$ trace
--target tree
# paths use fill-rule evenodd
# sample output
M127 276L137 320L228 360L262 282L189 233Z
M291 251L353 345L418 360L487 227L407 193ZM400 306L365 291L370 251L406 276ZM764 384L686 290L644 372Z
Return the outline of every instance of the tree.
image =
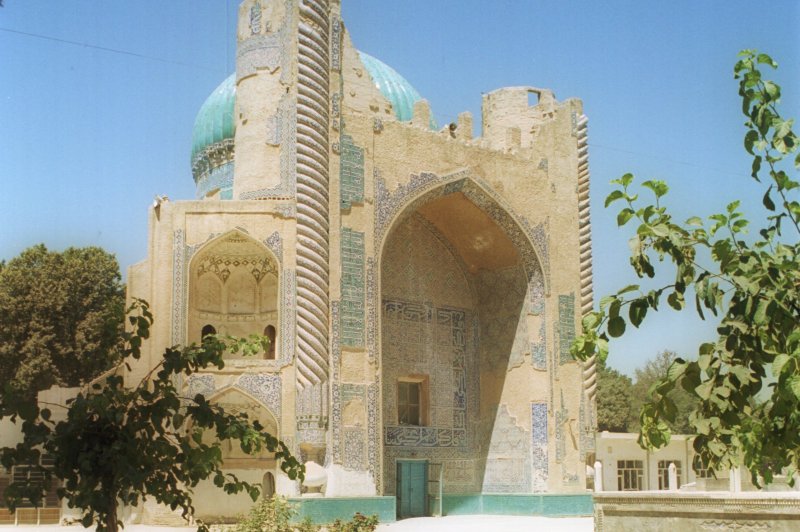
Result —
M53 385L78 386L113 366L116 360L109 358L123 328L124 294L118 264L114 256L97 247L70 248L61 253L49 251L41 244L26 250L0 268L0 374L9 379L17 390L27 392L31 396Z
M632 388L630 405L632 422L629 426L629 431L638 432L640 428L638 417L649 397L651 388L667 376L669 369L673 362L679 358L674 351L664 350L657 354L655 358L647 361L644 366L635 370L635 378ZM694 429L689 420L690 414L695 411L698 405L697 398L682 388L677 387L666 394L674 402L676 407L675 420L666 422L672 433L681 434L692 434Z
M770 56L749 50L742 52L734 69L746 121L745 148L752 157L751 175L763 192L763 205L769 212L754 234L745 235L749 225L735 201L727 206L726 212L710 216L706 222L695 216L679 224L659 202L669 190L665 182L653 180L641 184L655 196L653 204L643 203L632 189L633 175L627 174L613 182L619 187L608 195L605 206L621 200L624 204L616 219L621 227L634 220L639 224L631 243L631 264L638 277L655 277L655 259L670 263L675 282L645 292L636 283L600 300L600 309L583 317L584 334L573 343L572 353L583 360L597 353L602 359L608 352L608 338L624 335L627 323L638 328L649 311L657 311L664 299L675 310L684 310L688 294L694 301L694 308L702 320L708 312L720 317L716 340L699 345L697 360L676 359L654 389L641 414L640 445L659 447L667 444L670 433L668 423L676 420L677 406L668 394L679 386L698 399L698 407L689 419L697 434L693 445L704 463L715 470L744 464L755 482L771 482L773 475L786 469L791 478L800 465L800 262L800 221L799 182L789 176L800 168L800 154L794 158L794 170L789 163L791 154L797 150L798 138L792 129L793 121L782 119L777 108L782 93L779 85L762 77L760 67L778 67ZM764 401L754 399L763 390Z
M614 369L608 367L604 359L599 361L597 370L598 374L597 395L596 399L597 419L598 431L628 432L634 418L631 408L633 396L633 386L630 378Z
M186 518L193 516L192 488L208 477L227 493L248 492L255 501L260 489L222 470L222 445L237 439L242 450L250 455L265 449L273 452L290 478L303 478L303 468L283 444L244 414L228 414L218 405L210 404L201 394L191 398L181 397L175 383L178 376L186 376L209 367L223 368L223 352L258 353L269 347L265 336L245 341L208 335L201 344L167 349L161 362L134 388L126 388L120 373L127 360L140 358L140 347L149 334L152 318L145 302L137 301L129 311L130 331L122 332L118 356L121 361L118 372L80 392L69 404L66 419L56 422L52 421L51 405L36 405L8 384L0 395L0 418L22 419L23 443L0 451L0 464L6 468L25 466L41 471L48 484L53 478L62 482L58 494L69 506L83 509L82 524L87 528L95 522L99 531L117 531L117 505L135 505L149 497L174 509L180 508ZM6 489L5 500L12 511L26 498L38 506L47 486L32 480L16 480ZM54 461L52 469L38 466L41 454L50 455ZM210 431L216 438L204 437Z

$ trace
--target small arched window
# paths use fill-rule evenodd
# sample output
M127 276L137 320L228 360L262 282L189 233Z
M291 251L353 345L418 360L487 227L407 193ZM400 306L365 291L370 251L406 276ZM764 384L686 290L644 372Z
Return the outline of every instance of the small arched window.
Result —
M264 330L264 334L269 340L269 347L267 352L264 358L272 360L275 359L276 349L275 345L276 335L276 328L272 325L268 325Z
M262 490L263 498L267 499L273 497L275 493L275 479L273 473L268 471L264 474L262 482Z
M216 330L215 327L210 324L207 324L202 328L201 333L201 340L210 335L212 335L216 334Z

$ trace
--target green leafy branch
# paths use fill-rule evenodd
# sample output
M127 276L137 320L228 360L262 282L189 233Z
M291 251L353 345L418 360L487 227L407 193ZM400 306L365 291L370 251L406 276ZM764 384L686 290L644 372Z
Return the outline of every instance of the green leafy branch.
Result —
M195 514L191 490L201 481L210 478L216 486L231 494L246 491L255 501L260 488L223 471L222 443L235 440L244 453L257 454L265 450L273 453L283 471L292 479L303 478L304 468L292 455L286 445L245 414L228 412L199 394L191 398L182 397L176 385L177 379L211 367L224 368L223 353L230 352L250 355L263 352L268 346L268 339L256 336L245 340L210 335L199 344L167 349L161 362L134 388L126 388L119 367L80 391L68 404L66 420L54 421L50 410L24 399L8 385L0 397L0 416L22 421L23 442L15 447L0 449L0 464L6 468L25 466L38 470L45 480L44 484L28 481L12 483L5 492L6 503L13 512L25 499L39 506L49 483L56 479L62 482L57 494L70 506L83 509L83 526L97 525L98 530L117 530L117 505L136 505L150 497L174 510L179 508L187 519ZM140 359L142 343L148 338L153 318L145 302L137 299L128 311L129 330L123 333L120 357L129 370L128 360ZM42 453L53 457L53 467L41 467L40 460Z
M797 149L797 137L792 129L793 121L782 119L777 109L781 94L778 84L762 78L759 66L777 67L768 55L744 50L734 69L746 119L745 149L753 156L751 177L765 186L762 203L771 213L755 238L747 235L750 223L741 212L738 200L729 204L725 212L709 216L706 222L696 216L677 224L660 201L669 192L666 183L653 180L641 184L655 196L653 202L643 202L630 190L634 178L630 173L612 182L619 186L606 197L606 208L622 199L625 205L616 215L620 228L635 219L639 225L630 241L631 265L638 278L654 278L656 262L667 262L674 272L674 282L646 292L634 283L601 300L598 309L583 318L584 334L572 344L572 356L584 360L596 354L604 359L608 354L608 340L624 335L628 323L639 328L649 311L658 311L663 299L676 311L685 309L687 295L693 293L695 313L703 320L707 311L720 318L716 341L700 344L696 361L676 360L663 378L650 388L651 399L642 410L640 445L661 448L671 437L667 422L673 422L678 411L668 392L679 386L699 400L699 407L689 418L697 433L693 445L705 464L713 470L743 464L749 469L755 482L770 482L775 474L786 469L791 476L800 464L800 331L797 326L800 315L800 268L798 243L782 241L781 221L787 219L800 236L800 204L796 198L799 185L784 168L783 161ZM696 258L701 253L708 253L714 268L703 267ZM780 206L772 200L773 190L780 196ZM794 160L795 168L800 167L800 154Z

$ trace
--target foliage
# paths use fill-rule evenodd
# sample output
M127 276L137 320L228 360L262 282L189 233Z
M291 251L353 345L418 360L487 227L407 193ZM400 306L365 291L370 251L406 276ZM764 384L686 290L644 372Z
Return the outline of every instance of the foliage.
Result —
M53 385L78 386L113 366L116 360L108 355L114 353L122 331L124 314L124 296L118 264L114 256L99 248L69 248L62 253L48 251L41 243L26 250L0 268L0 374L19 391L32 395Z
M251 509L247 516L241 519L234 528L235 532L297 532L298 528L290 524L296 513L296 508L283 497L274 496L260 499ZM304 531L311 532L319 528L307 523L302 526Z
M342 522L338 520L328 527L329 532L373 532L377 527L378 523L378 519L377 515L366 516L357 512L351 520L347 522Z
M746 119L745 149L752 157L751 175L763 189L763 205L769 212L754 235L745 235L750 222L741 213L738 200L728 205L725 213L711 215L706 222L695 216L682 223L676 222L661 202L669 187L659 180L641 183L655 196L654 203L642 202L632 190L633 175L627 174L614 182L618 187L606 198L606 206L621 200L624 204L616 219L621 227L634 220L639 224L631 241L631 265L639 277L655 277L654 259L670 262L674 272L674 283L645 292L635 283L601 300L599 309L583 318L584 334L573 343L572 353L580 359L608 352L608 338L623 335L628 323L638 328L649 311L657 311L664 300L675 310L685 309L687 296L692 297L697 315L704 319L707 312L719 317L718 338L699 347L697 361L675 360L653 389L652 400L642 409L640 445L660 447L667 443L670 433L668 423L676 420L677 406L668 393L680 386L700 403L689 419L697 434L693 445L703 461L715 470L741 464L748 468L754 481L771 482L772 476L787 467L790 478L800 465L800 267L798 260L800 228L799 182L790 176L800 165L800 155L794 159L795 169L786 163L799 144L791 120L784 120L777 111L782 89L774 82L764 79L759 68L777 66L768 55L744 50L734 69ZM759 392L766 396L764 402L753 400ZM710 260L696 259L709 253Z
M665 350L660 352L654 359L648 360L644 366L636 369L630 404L632 422L629 426L628 432L638 432L640 428L638 414L642 411L647 399L651 395L650 390L662 379L667 377L669 368L678 357L674 351ZM693 434L694 430L689 418L691 413L695 411L699 404L698 398L681 387L676 387L666 395L675 403L676 412L674 421L666 421L672 434Z
M312 524L308 519L292 525L292 521L296 514L296 508L284 498L275 496L270 498L263 498L256 503L250 511L248 515L240 520L235 527L235 532L314 532L320 530L319 526ZM350 521L343 522L337 519L334 523L323 528L328 532L373 532L377 527L379 518L375 515L367 516L357 512Z
M82 523L86 528L96 522L97 530L117 530L117 504L136 505L148 496L173 509L180 508L186 518L194 516L192 489L201 481L209 478L227 493L248 492L255 501L260 489L222 470L222 443L236 439L244 452L254 454L266 448L282 461L281 468L292 478L302 477L303 469L283 443L264 431L257 421L250 421L245 414L226 413L220 406L208 402L199 394L192 398L182 398L175 384L178 379L210 367L223 368L225 350L252 354L264 348L263 342L219 338L213 335L205 338L202 344L167 349L161 362L135 387L126 388L118 372L81 391L70 403L64 420L54 422L50 408L42 408L22 398L12 386L6 385L0 398L0 417L21 418L24 442L16 447L0 450L0 463L7 468L19 465L37 466L41 452L54 458L53 469L39 468L49 481L54 478L62 481L58 494L69 506L83 509ZM152 317L145 302L136 301L128 313L131 331L123 331L118 356L123 362L139 358L142 341L148 338ZM33 483L15 481L5 491L6 502L12 511L26 498L37 505L41 500L44 487ZM208 431L216 436L212 443L202 436Z
M633 385L630 378L614 369L608 367L605 360L599 360L598 365L598 378L596 404L598 431L627 432L634 419L631 408L632 401Z

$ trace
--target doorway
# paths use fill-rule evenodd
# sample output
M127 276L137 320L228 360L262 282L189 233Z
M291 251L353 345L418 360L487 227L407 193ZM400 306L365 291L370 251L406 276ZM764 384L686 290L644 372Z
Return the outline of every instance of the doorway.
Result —
M396 488L397 506L397 518L402 519L414 517L421 517L427 515L427 502L428 466L427 460L397 460L397 484Z

